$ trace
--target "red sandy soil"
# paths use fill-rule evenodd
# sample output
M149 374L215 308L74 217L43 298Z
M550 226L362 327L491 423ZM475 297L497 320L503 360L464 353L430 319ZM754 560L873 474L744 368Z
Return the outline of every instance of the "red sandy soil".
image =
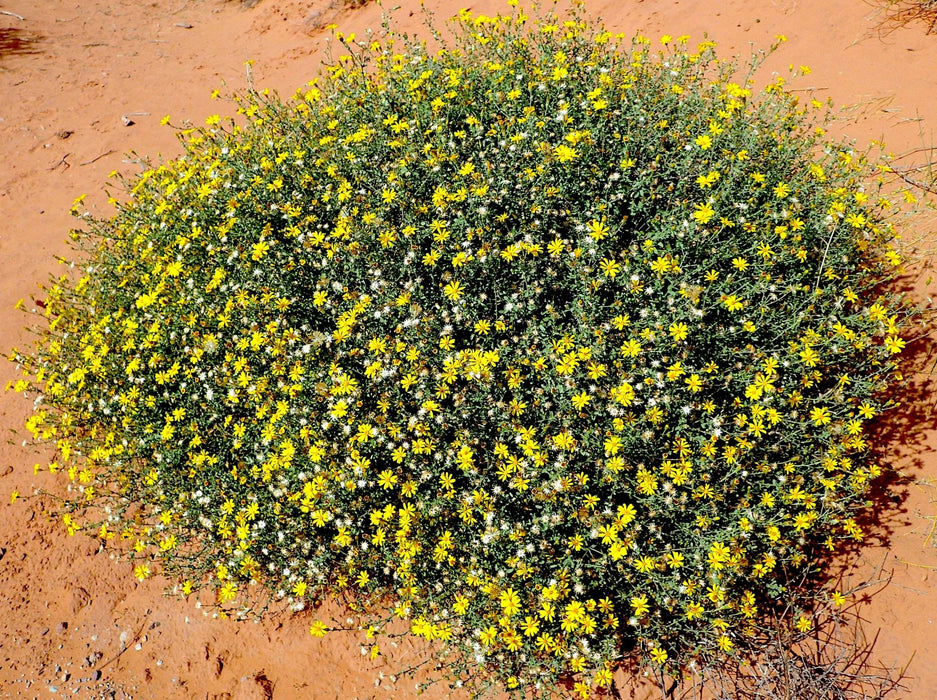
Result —
M254 84L289 94L316 74L330 21L362 36L368 27L380 30L380 9L373 5L348 11L325 0L261 0L252 7L232 0L5 0L0 19L0 350L30 344L25 317L13 306L57 270L55 256L69 254L64 239L73 222L67 214L73 199L86 192L92 211L105 212L104 182L113 169L130 175L140 170L130 153L170 158L181 151L171 129L158 124L163 115L196 123L231 107L210 99L211 90L246 86L245 61L253 59ZM44 500L28 497L51 482L32 471L37 458L20 446L29 405L19 395L0 394L0 422L9 441L0 450L0 697L159 698L415 698L414 679L390 677L397 666L382 658L372 662L361 654L362 635L350 632L314 639L308 633L309 613L275 615L258 624L216 619L193 601L164 597L162 580L135 581L129 565L85 536L69 537L43 514ZM617 32L714 38L725 56L769 46L780 33L789 39L762 70L762 76L806 64L813 70L797 83L848 110L835 129L864 145L882 138L908 168L925 162L937 123L937 35L927 35L928 24L889 22L881 0L720 0L585 0L588 10ZM937 552L934 545L937 457L932 407L937 395L925 376L918 376L900 420L907 423L886 448L902 481L897 487L898 505L881 509L877 541L862 549L844 589L877 573L892 575L891 582L860 607L867 638L879 634L872 660L883 667L906 668L906 689L894 697L929 700L937 695ZM919 300L930 306L932 248L937 250L933 219L923 215L909 221L905 239L925 252L915 278ZM423 21L417 0L395 0L398 25L419 32ZM402 641L393 656L402 664L420 661L419 648ZM455 13L461 3L425 0L443 18ZM505 7L490 0L480 0L469 7L489 15ZM652 697L647 687L635 689L621 679L627 697ZM14 366L2 364L0 385L15 377ZM12 491L25 495L11 506ZM439 686L429 696L446 697Z

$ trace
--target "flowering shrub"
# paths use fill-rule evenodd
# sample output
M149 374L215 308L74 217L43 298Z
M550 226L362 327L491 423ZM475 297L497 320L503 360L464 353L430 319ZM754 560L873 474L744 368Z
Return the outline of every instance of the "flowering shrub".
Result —
M182 131L185 155L140 174L111 219L85 218L79 276L59 278L43 303L49 322L34 353L14 355L27 374L16 389L40 394L27 428L57 451L48 469L67 473L73 495L64 523L128 539L140 578L159 572L177 579L183 595L207 585L229 609L254 583L298 606L347 593L376 617L408 619L412 634L438 642L464 680L479 671L517 689L573 678L580 695L610 684L616 663L631 656L671 670L701 654L731 655L738 639L787 594L782 582L809 570L816 552L864 536L854 517L880 467L868 456L867 422L887 406L881 394L895 380L907 308L881 289L902 261L891 246L890 201L866 190L868 163L849 147L829 144L779 78L754 97L751 86L731 82L739 67L716 60L712 44L663 37L661 50L596 29L574 8L570 17L454 17L455 41L436 53L400 36L362 46L338 35L350 50L288 103L254 90L238 98L240 117Z

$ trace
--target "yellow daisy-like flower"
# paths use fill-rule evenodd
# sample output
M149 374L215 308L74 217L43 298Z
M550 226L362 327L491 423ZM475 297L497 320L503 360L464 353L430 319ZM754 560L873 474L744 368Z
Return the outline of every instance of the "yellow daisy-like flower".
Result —
M483 646L490 646L497 640L498 634L497 628L493 626L490 626L482 630L479 637Z
M884 341L885 346L891 354L895 354L900 353L906 344L903 339L894 335L886 337Z
M508 588L500 593L499 600L504 616L511 617L516 614L520 609L520 598L517 592L510 588Z
M630 604L636 617L643 617L649 612L650 608L647 597L644 594L639 596L635 596L630 599Z
M675 322L668 329L675 343L686 339L688 332L688 328L686 324L681 322Z
M706 224L714 217L715 212L711 204L707 203L696 205L692 217L694 220L701 224Z
M591 400L591 396L584 391L583 391L573 396L572 401L574 407L578 410L582 410Z
M390 489L397 483L398 477L390 469L384 469L379 475L378 484L385 489Z
M825 407L814 407L811 411L810 418L817 427L829 424L831 422L831 418L829 409Z
M456 301L462 297L464 293L464 286L458 281L453 281L446 285L443 290L445 296L452 301Z
M657 567L654 559L649 556L644 556L635 561L635 566L641 573L648 573Z
M603 258L600 263L600 267L605 276L613 279L621 272L621 267L618 262L610 259L605 259Z
M578 153L572 148L564 144L561 144L554 149L554 154L559 162L569 162L578 157Z
M724 295L721 300L725 307L730 311L737 311L742 309L744 305L741 299L739 299L734 293L729 295Z

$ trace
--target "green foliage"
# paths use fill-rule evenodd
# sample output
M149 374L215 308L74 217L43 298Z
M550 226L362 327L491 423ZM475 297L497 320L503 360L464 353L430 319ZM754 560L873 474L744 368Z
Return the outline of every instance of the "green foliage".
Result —
M868 421L887 406L881 393L895 381L907 311L880 286L898 269L888 201L866 190L868 164L849 147L825 142L822 131L778 78L759 95L733 81L739 66L717 60L712 46L665 38L659 53L642 36L625 43L573 13L569 19L459 16L454 22L456 40L439 53L401 37L356 47L287 103L253 90L238 99L240 117L182 131L185 154L128 182L129 198L109 220L86 217L79 276L58 279L44 304L49 323L35 352L17 355L28 376L16 388L41 393L28 428L59 451L49 469L67 471L75 496L64 520L74 530L87 523L132 542L140 578L157 571L179 580L183 594L207 585L228 608L253 584L300 607L328 595L348 596L380 620L396 615L440 648L464 683L492 677L509 688L543 687L571 677L580 695L611 682L611 670L628 657L673 670L695 658L731 655L739 637L791 593L785 583L810 571L819 552L864 535L853 517L881 469L869 456Z

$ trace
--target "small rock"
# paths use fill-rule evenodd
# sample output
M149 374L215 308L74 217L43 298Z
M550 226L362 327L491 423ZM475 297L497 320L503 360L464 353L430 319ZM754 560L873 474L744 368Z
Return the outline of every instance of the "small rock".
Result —
M48 685L48 691L53 694L57 693L59 689L55 686L50 685L49 687Z
M101 679L102 673L101 671L96 669L92 673L90 677L91 681L97 681Z
M63 683L68 681L70 678L70 673L68 672L64 672L61 676L61 680Z
M174 25L181 28L188 29L192 29L194 25L190 23L186 22L179 22Z
M134 125L135 123L132 119L125 115L124 114L121 118L123 124L128 127Z
M55 629L56 633L61 634L65 633L68 629L68 622L62 621L56 625Z
M72 134L73 136L74 131L66 129L63 129L55 133L57 137L63 140L68 139Z

